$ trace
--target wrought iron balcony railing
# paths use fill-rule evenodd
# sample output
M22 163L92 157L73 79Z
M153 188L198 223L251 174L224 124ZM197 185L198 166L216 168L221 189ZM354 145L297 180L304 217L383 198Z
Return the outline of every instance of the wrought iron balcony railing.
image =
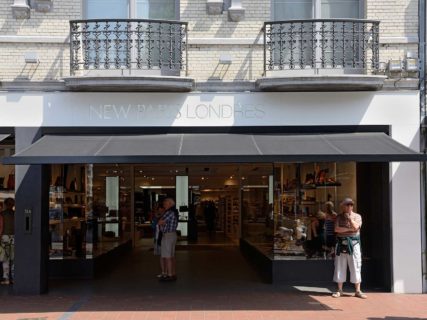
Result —
M158 70L161 74L176 75L183 71L187 71L187 22L159 20L133 19L96 19L94 20L78 20L70 21L70 69L73 76L79 71L104 70Z
M314 19L312 20L296 20L269 22L264 23L264 72L279 70L303 70L318 71L322 69L342 69L343 73L363 73L368 70L377 71L379 62L379 21L351 19Z

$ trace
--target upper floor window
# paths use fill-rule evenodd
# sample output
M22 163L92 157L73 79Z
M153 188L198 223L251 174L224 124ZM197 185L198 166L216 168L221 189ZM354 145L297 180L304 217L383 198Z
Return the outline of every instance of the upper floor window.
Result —
M145 19L152 19L175 20L179 20L179 0L85 0L85 19L124 19L128 18Z
M363 0L272 0L272 18L277 21L281 20L304 19L322 19L345 18L363 18Z
M136 0L136 17L144 19L163 19L172 20L177 19L178 16L176 10L177 9L176 0Z

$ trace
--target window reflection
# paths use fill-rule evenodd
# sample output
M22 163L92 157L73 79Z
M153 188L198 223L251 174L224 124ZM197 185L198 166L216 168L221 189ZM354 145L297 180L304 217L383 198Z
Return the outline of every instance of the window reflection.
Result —
M276 164L275 169L274 233L274 255L276 259L330 259L334 257L334 222L336 215L340 210L339 205L340 201L346 197L356 198L356 168L355 163L305 163L303 164Z

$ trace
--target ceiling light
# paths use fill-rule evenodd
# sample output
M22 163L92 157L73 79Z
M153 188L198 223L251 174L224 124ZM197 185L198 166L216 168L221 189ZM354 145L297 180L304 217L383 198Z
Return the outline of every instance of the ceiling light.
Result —
M268 188L268 186L266 185L243 185L243 188Z
M162 186L150 186L142 185L140 186L139 187L139 188L144 189L175 189L175 186L168 185Z

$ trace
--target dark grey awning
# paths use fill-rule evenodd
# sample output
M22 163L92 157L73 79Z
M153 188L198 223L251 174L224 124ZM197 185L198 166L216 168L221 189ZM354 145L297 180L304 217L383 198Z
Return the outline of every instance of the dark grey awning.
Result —
M5 164L41 164L64 163L152 163L217 162L296 162L349 161L372 162L407 161L425 161L425 155L414 151L402 145L383 133L352 133L346 134L275 135L271 134L178 134L95 136L72 135L74 136L46 135L24 150L11 157L3 159Z

